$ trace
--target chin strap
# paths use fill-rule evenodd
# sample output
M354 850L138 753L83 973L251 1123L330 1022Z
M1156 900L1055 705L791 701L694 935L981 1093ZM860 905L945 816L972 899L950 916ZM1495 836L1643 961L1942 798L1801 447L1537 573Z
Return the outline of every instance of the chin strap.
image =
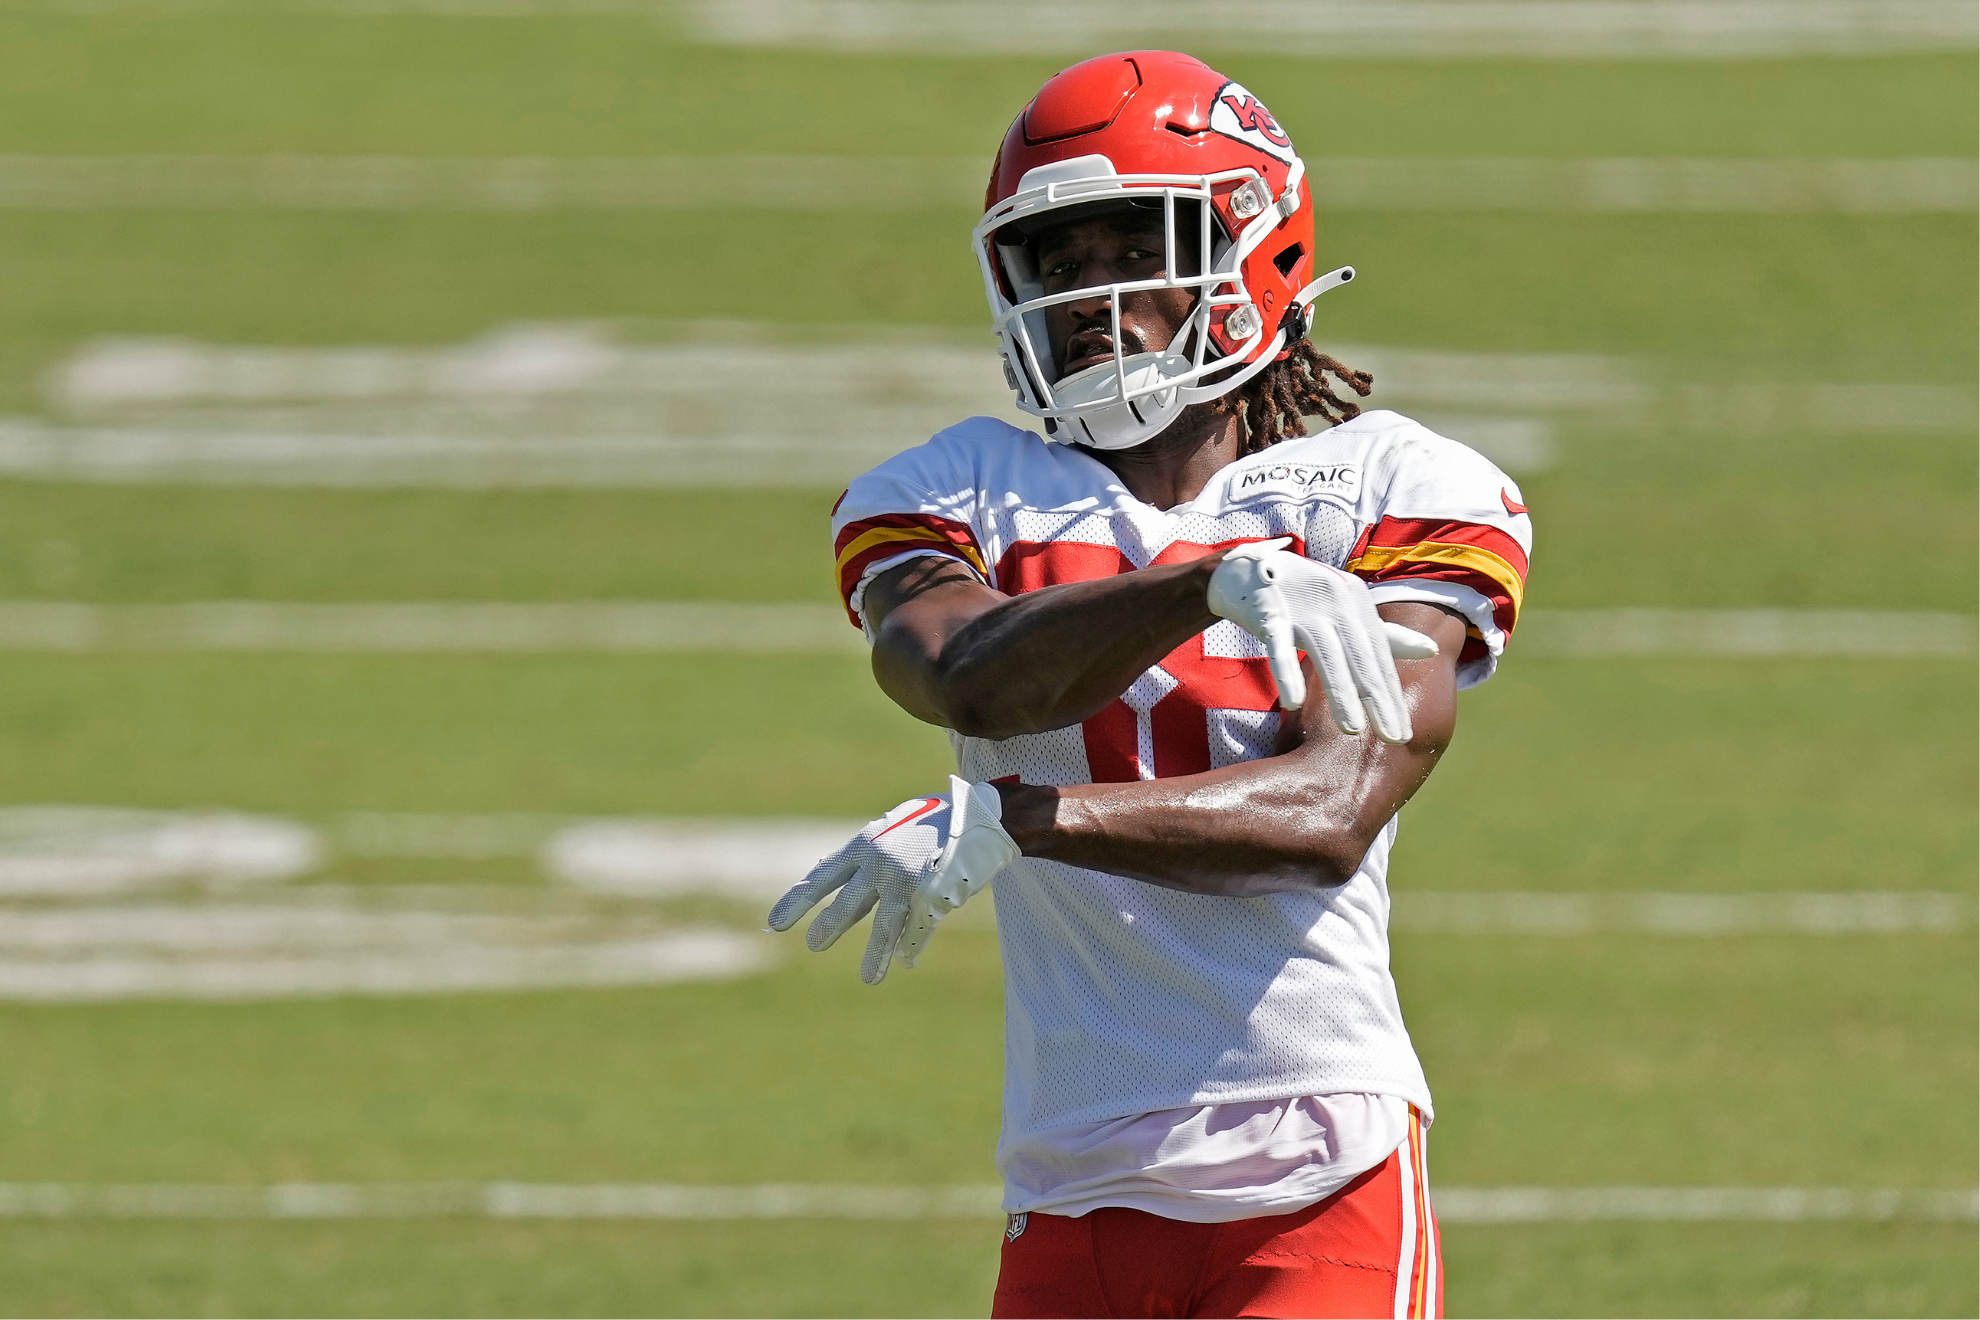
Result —
M1215 392L1205 397L1221 397L1258 375L1275 361L1279 353L1288 349L1305 338L1310 328L1311 306L1318 297L1351 281L1355 275L1354 267L1343 266L1304 286L1293 298L1271 342L1254 361L1231 377L1210 388ZM1182 398L1190 402L1193 392L1204 387L1181 387Z
M1280 352L1287 351L1307 337L1311 326L1311 307L1319 296L1352 280L1356 271L1350 266L1343 266L1310 283L1295 294L1282 317L1278 330L1280 339L1263 360L1274 360Z
M1294 295L1293 306L1305 311L1322 295L1351 281L1356 273L1352 266L1342 266L1311 282Z

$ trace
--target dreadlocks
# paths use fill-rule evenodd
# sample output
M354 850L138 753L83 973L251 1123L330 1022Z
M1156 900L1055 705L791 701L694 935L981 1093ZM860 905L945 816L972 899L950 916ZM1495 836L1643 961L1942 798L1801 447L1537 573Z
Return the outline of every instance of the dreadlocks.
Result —
M1327 378L1329 374L1359 397L1365 398L1372 392L1373 374L1350 368L1303 341L1295 345L1289 357L1270 366L1230 394L1217 401L1218 412L1238 412L1241 422L1240 455L1253 454L1284 439L1308 435L1304 417L1319 417L1331 426L1358 416L1361 410L1357 403L1341 398Z

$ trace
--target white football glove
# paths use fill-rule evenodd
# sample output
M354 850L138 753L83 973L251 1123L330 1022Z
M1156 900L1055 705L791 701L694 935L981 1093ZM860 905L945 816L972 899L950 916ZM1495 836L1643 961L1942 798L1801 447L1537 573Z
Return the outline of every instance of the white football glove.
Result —
M1211 612L1239 624L1265 644L1270 668L1284 708L1299 709L1306 701L1306 683L1297 652L1304 648L1318 670L1335 722L1344 733L1357 736L1367 727L1364 706L1382 740L1396 745L1410 741L1413 727L1392 657L1415 659L1436 656L1439 648L1430 637L1380 618L1361 578L1282 549L1291 538L1248 544L1229 551L1213 574L1207 593Z
M912 967L939 922L991 882L1021 852L1001 824L1001 798L994 787L951 776L949 793L907 801L866 826L843 847L825 859L773 906L767 921L772 930L785 932L834 889L839 896L812 921L805 943L814 953L828 948L870 911L875 911L869 942L861 966L861 979L870 986L884 980L891 956Z

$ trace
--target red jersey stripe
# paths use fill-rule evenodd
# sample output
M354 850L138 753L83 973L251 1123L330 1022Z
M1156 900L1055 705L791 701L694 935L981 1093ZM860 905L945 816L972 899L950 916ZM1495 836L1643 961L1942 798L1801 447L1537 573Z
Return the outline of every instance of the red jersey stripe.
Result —
M1358 558L1369 549L1407 548L1424 542L1476 545L1497 555L1511 565L1523 580L1528 571L1528 556L1515 539L1500 529L1483 524L1430 519L1404 519L1382 518L1355 548L1353 558Z
M1345 567L1372 583L1403 580L1447 581L1474 589L1492 602L1495 626L1510 637L1522 603L1528 559L1518 542L1501 530L1486 525L1433 519L1384 519L1363 533Z
M861 622L851 608L852 596L869 567L877 562L910 551L931 551L955 558L988 579L986 564L970 529L964 524L930 515L883 515L850 523L835 538L840 595L855 626Z

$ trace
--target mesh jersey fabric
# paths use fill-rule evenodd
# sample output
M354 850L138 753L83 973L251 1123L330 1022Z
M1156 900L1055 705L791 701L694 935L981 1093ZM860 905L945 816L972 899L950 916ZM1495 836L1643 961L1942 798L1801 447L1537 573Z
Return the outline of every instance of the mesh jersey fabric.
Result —
M1331 1196L1355 1178L1387 1160L1408 1133L1409 1105L1397 1097L1351 1093L1184 1108L1029 1133L1003 1150L1007 1213L1041 1212L1076 1217L1105 1206L1128 1208L1187 1222L1218 1223L1295 1212Z
M1185 893L1041 859L1019 858L994 882L1006 980L1006 1072L1000 1165L1034 1133L1165 1110L1351 1092L1394 1096L1429 1112L1429 1092L1404 1025L1388 965L1386 870L1398 823L1388 822L1347 884L1247 900ZM867 582L909 556L943 554L1007 595L1188 559L1246 541L1292 536L1295 551L1364 576L1382 599L1430 599L1457 609L1470 624L1458 682L1473 687L1490 676L1516 623L1532 530L1516 485L1482 456L1395 413L1378 409L1312 437L1283 442L1222 469L1196 499L1163 512L1136 500L1095 457L988 418L972 418L856 478L833 513L841 593L857 625ZM1079 726L997 741L951 736L965 778L1057 785L1129 781L1189 774L1269 755L1279 721L1261 644L1231 622L1219 622L1149 669L1115 702Z

